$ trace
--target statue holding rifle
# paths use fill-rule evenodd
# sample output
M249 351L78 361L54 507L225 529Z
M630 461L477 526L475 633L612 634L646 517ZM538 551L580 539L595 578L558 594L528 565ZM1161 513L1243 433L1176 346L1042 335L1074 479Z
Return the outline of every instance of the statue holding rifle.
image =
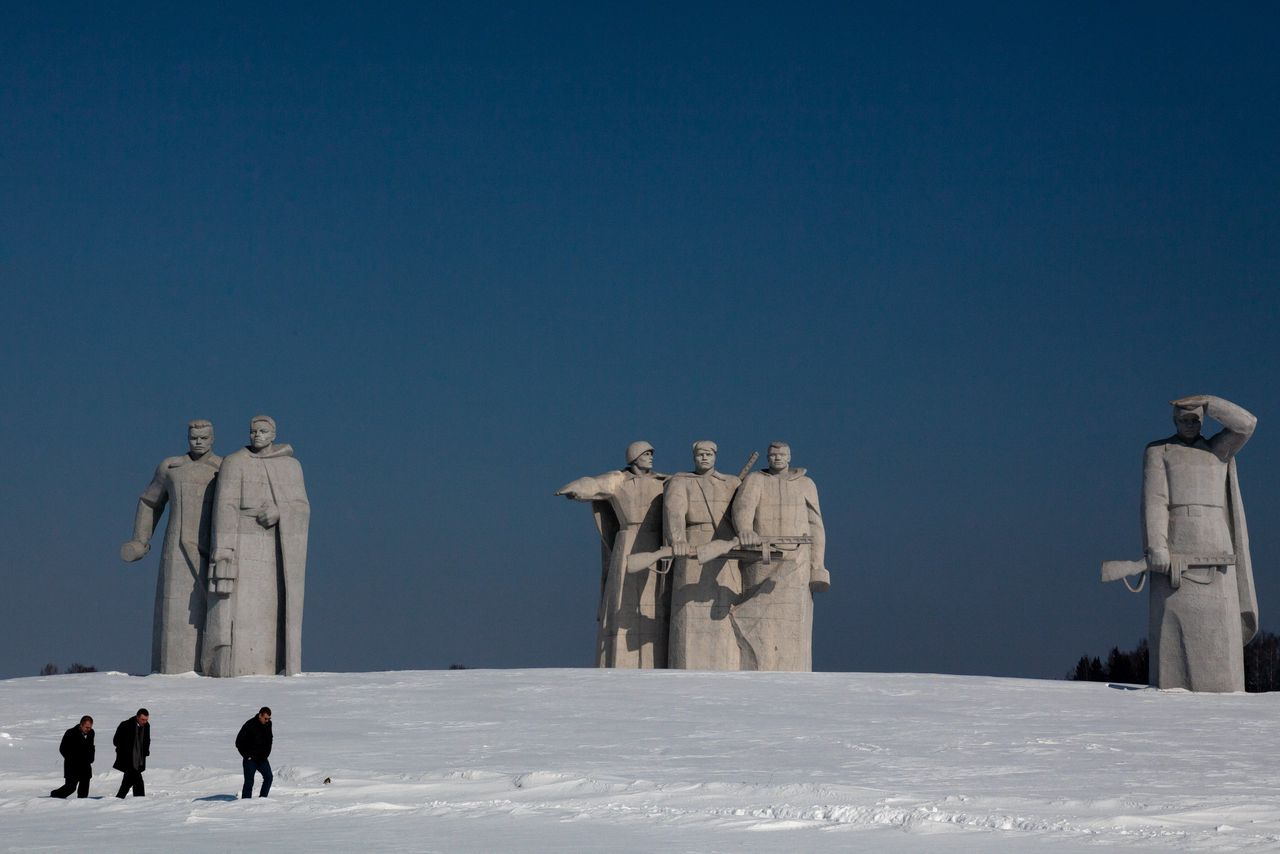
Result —
M1151 686L1162 688L1181 688L1194 691L1225 692L1245 690L1242 648L1257 632L1258 620L1247 531L1234 458L1254 432L1257 419L1243 408L1216 396L1198 395L1173 401L1174 436L1148 444L1144 455L1143 518L1146 555L1143 561L1107 561L1103 566L1104 582L1130 575L1142 576L1134 592L1150 583L1149 633ZM1205 416L1218 421L1224 428L1207 440L1200 432Z
M741 549L762 548L759 554L738 558L742 573L742 592L739 602L731 609L730 619L739 640L742 670L812 671L813 593L827 590L831 580L825 565L825 532L815 484L802 469L790 468L791 452L787 443L775 442L768 447L768 469L747 474L734 500L731 514ZM780 560L774 555L775 547L781 550Z
M663 501L665 539L671 546L671 606L669 648L669 667L681 669L740 670L738 641L729 619L729 610L741 593L741 579L737 561L727 557L699 559L698 548L712 542L733 540L732 521L727 513L741 479L715 470L718 449L715 442L704 440L693 443L693 471L673 475L666 484Z

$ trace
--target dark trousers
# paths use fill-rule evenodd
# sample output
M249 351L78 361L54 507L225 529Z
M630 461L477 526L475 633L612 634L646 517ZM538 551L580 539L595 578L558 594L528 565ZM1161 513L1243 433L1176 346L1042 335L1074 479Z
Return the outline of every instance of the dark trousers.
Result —
M55 790L51 791L51 796L57 798L68 798L72 791L77 791L78 798L86 798L88 794L91 774L87 772L78 777L66 777L64 785Z
M116 795L117 798L125 798L127 792L131 789L135 797L145 796L144 783L141 771L131 769L125 772L119 789Z
M263 779L258 797L267 797L273 780L273 773L268 759L256 760L245 758L243 761L244 783L241 796L243 800L251 798L255 772L260 773Z

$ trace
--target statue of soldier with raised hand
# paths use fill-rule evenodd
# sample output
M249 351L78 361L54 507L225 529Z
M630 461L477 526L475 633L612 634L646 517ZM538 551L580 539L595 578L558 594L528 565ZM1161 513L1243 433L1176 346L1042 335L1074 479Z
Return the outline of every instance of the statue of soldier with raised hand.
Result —
M1257 610L1245 518L1236 471L1235 456L1255 431L1256 418L1240 406L1215 396L1197 395L1172 401L1175 435L1149 444L1144 454L1143 523L1150 590L1149 618L1150 682L1155 687L1218 692L1244 691L1243 647L1258 631ZM1195 554L1235 562L1218 565L1183 565ZM1206 416L1220 423L1223 429L1207 440L1201 432Z

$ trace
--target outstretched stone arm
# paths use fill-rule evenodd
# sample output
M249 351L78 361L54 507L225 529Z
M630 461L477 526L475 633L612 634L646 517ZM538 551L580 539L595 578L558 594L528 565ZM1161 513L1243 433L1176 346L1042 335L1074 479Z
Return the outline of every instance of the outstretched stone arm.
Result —
M589 501L608 500L617 490L625 478L625 472L611 472L599 476L579 478L563 486L555 492L555 495L562 495L571 500L580 501Z
M168 495L163 482L163 462L139 500L135 513L132 539L121 547L120 553L123 560L132 562L140 559L149 552L151 539L167 504Z

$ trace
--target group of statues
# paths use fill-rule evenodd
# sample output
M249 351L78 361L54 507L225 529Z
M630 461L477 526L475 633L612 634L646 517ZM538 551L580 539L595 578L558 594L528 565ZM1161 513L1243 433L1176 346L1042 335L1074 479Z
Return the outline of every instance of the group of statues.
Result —
M290 445L276 443L276 423L267 415L251 418L249 444L222 458L213 453L214 427L208 420L194 420L188 424L188 453L163 460L137 504L133 537L120 548L121 558L132 563L148 553L152 536L166 507L170 514L161 554L154 613L152 672L165 673L197 672L209 676L294 674L301 671L301 635L307 543L310 510L301 469Z
M825 563L825 533L816 487L803 469L793 468L787 443L771 443L766 467L752 472L755 453L737 476L717 471L717 443L703 440L692 444L693 469L670 476L653 471L654 446L638 441L626 447L626 468L569 482L555 493L591 505L603 548L596 659L599 667L810 671L812 667L813 594L831 586ZM187 454L163 460L138 502L132 539L120 548L125 562L143 558L166 506L170 511L157 584L151 670L217 676L293 674L301 671L301 636L309 509L301 468L289 445L277 444L275 420L261 414L251 419L249 444L223 459L213 453L214 426L204 419L189 422ZM1243 646L1257 633L1258 616L1247 530L1234 458L1257 427L1254 415L1219 397L1198 395L1173 401L1174 435L1146 446L1142 500L1145 556L1137 561L1104 561L1102 581L1122 580L1136 593L1149 583L1150 683L1156 687L1219 692L1244 690ZM1207 440L1201 433L1206 417L1224 428Z
M830 580L825 564L825 534L816 487L803 470L790 468L790 447L778 441L768 446L768 468L750 472L756 454L737 477L717 471L715 442L694 442L692 471L669 476L653 471L654 447L645 441L628 445L625 469L575 480L555 492L572 500L590 502L602 545L601 597L598 611L597 666L723 670L812 670L813 593L828 589ZM1197 395L1172 401L1175 434L1146 446L1142 499L1145 554L1140 561L1104 561L1102 581L1122 580L1136 593L1149 583L1150 684L1156 687L1216 692L1244 691L1243 647L1258 631L1258 613L1246 523L1234 457L1256 430L1256 418L1240 406L1215 396ZM1223 425L1210 439L1201 434L1207 417Z
M1257 419L1244 408L1215 396L1198 395L1172 401L1175 435L1148 444L1144 455L1142 511L1145 557L1137 561L1105 561L1102 570L1102 581L1122 580L1135 593L1149 583L1149 613L1150 685L1208 692L1245 691L1243 645L1253 638L1259 625L1247 529L1234 457L1254 433ZM1201 433L1205 417L1218 421L1224 428L1207 440ZM1135 587L1126 576L1140 577Z
M811 671L812 665L813 593L827 590L831 580L825 565L825 534L816 487L804 470L790 467L791 448L781 441L769 445L767 468L750 472L756 453L737 477L716 470L717 444L706 440L693 443L693 470L669 476L653 471L654 447L646 442L633 442L626 448L626 468L570 482L555 492L572 500L590 502L602 545L601 597L598 612L597 667Z

